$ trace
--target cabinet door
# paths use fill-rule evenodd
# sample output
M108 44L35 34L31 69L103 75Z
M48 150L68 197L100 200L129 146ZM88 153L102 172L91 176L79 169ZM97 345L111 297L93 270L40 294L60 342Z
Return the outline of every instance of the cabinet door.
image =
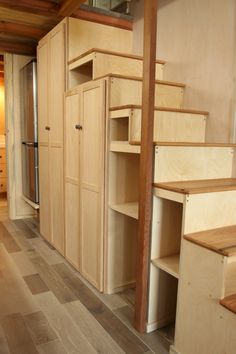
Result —
M44 128L49 126L48 117L48 104L49 92L48 88L49 80L48 76L49 72L49 43L47 35L43 40L41 40L37 49L37 65L38 75L37 73L38 81L38 137L39 143L48 144L48 130Z
M79 93L71 96L67 96L65 100L65 256L78 270L80 267L80 251L79 222L79 144L80 130L76 129L76 125L80 123L79 116Z
M65 34L64 23L57 26L50 34L50 87L49 116L50 135L49 139L50 153L49 159L50 165L50 177L51 181L50 185L51 209L51 224L52 242L55 247L60 253L64 254L64 163L63 140L63 122L64 110L65 70Z
M103 245L104 191L104 147L105 125L105 81L98 81L83 86L81 97L81 118L83 128L81 132L80 172L80 219L81 251L81 273L99 290L103 290Z
M48 242L52 242L51 238L50 215L50 196L49 173L49 132L46 128L48 127L48 104L49 96L48 84L49 80L48 76L49 72L48 62L49 56L49 46L48 35L40 41L37 51L38 85L38 130L39 152L39 194L40 216L40 233Z
M40 233L48 242L52 242L51 236L50 219L50 212L51 208L50 201L50 196L49 173L49 150L48 146L39 146L39 191L40 213Z

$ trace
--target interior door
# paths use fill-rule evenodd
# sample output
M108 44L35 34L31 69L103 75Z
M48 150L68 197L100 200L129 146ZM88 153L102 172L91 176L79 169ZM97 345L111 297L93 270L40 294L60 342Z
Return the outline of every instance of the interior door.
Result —
M78 269L80 269L80 247L79 224L79 147L80 135L79 98L80 96L79 93L67 96L65 99L65 257Z
M81 248L81 272L93 285L101 291L103 290L103 228L104 224L103 220L104 216L104 152L105 128L105 82L102 80L84 85L81 94L81 121L82 125L81 136L80 169L80 226Z

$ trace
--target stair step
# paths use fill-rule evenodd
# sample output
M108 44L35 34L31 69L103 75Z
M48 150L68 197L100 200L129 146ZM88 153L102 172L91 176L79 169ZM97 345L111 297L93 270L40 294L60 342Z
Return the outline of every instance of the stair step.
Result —
M208 112L170 108L156 107L154 114L154 120L153 141L163 142L167 141L174 142L182 141L183 142L204 142L205 138L206 120L207 120ZM111 120L110 124L117 130L117 134L119 134L119 129L124 129L124 122L126 122L126 140L128 140L132 143L140 143L141 139L141 125L142 115L141 106L128 105L126 106L118 107L110 109L110 116ZM122 120L123 124L121 126Z
M223 179L232 177L233 161L235 144L197 143L167 143L157 142L155 148L154 182L157 183L177 181L186 181L214 179Z
M160 258L152 260L152 264L156 267L163 270L164 271L178 279L179 277L179 261L180 257L178 253L177 255L173 255Z
M133 76L129 76L113 74L109 74L100 78L108 78L110 85L109 92L110 90L110 101L109 108L113 108L119 106L123 106L133 104L141 105L142 101L142 78ZM167 81L161 80L155 80L155 105L160 106L180 109L183 105L183 96L185 85L181 83Z
M211 250L217 253L227 257L231 257L236 255L236 225L229 226L205 231L203 231L186 235L183 237L187 240L198 245Z
M215 179L199 180L185 181L181 181L161 183L153 183L153 187L159 188L178 193L185 194L196 194L216 192L234 190L236 190L236 178L228 178L224 179Z
M234 313L235 315L236 313L236 294L234 294L229 296L224 298L225 299L220 300L220 304L230 311Z
M186 109L182 108L178 109L177 108L161 107L156 106L154 109L156 111L174 112L179 113L188 113L192 114L208 116L209 114L209 112L208 111L204 111L191 109ZM113 111L127 109L137 109L141 110L143 106L139 105L135 105L129 104L131 105L126 105L114 107L110 108L111 113Z
M143 67L143 57L124 53L116 52L95 48L93 48L74 59L68 62L69 68L69 72L73 75L77 75L86 73L88 76L88 70L90 70L91 79L96 79L100 77L104 76L111 72L122 75L130 75L140 77L142 77ZM156 60L156 79L163 79L163 69L166 61Z

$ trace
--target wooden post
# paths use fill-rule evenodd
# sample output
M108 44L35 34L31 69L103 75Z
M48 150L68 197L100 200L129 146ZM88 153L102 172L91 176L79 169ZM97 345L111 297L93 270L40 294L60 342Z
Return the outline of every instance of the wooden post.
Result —
M144 36L143 85L142 108L141 148L140 165L140 173L139 190L140 194L139 201L139 219L138 242L137 264L136 287L135 320L135 328L140 332L144 332L146 328L147 314L148 279L151 226L152 208L152 193L153 171L153 133L154 117L155 95L155 70L156 48L157 13L157 0L146 0L144 3Z

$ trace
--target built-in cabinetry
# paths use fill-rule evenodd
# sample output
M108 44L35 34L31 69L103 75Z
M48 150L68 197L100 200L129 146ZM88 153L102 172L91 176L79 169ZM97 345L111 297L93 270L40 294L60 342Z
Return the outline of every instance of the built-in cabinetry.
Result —
M63 134L64 130L64 105L65 77L65 21L58 25L45 37L39 42L38 51L38 105L39 167L40 213L40 232L45 239L52 244L64 255L64 181L63 177L64 161L64 152L63 148L64 142Z
M66 227L65 238L65 256L95 287L102 291L103 289L103 237L104 233L105 171L105 126L106 122L105 117L105 80L98 80L80 86L76 89L66 94L65 135L65 154L66 158L65 171L65 223Z
M4 148L0 148L0 193L5 193L7 190L7 172L6 155L6 149Z

